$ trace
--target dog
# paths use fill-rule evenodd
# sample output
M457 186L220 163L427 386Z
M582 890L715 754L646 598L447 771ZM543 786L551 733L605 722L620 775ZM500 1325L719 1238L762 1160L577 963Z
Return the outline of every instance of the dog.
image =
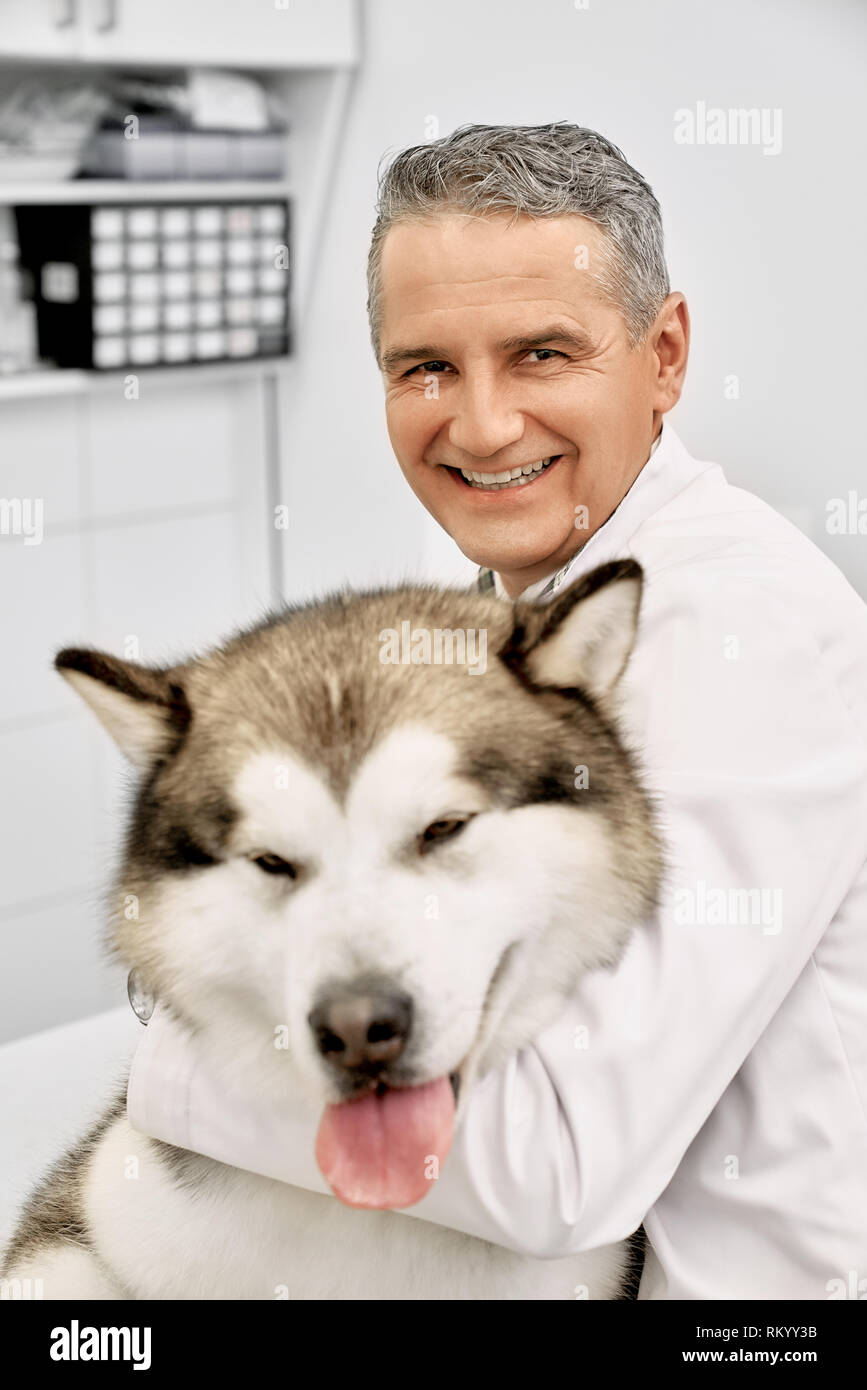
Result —
M476 1082L555 1020L584 971L615 966L635 925L657 903L663 857L651 800L617 723L617 686L636 637L643 577L636 562L621 559L594 569L546 607L426 584L335 595L274 613L185 664L151 668L87 648L61 650L54 665L96 714L139 773L112 898L109 948L197 1039L216 1071L277 1107L298 1087L322 1108L315 1155L335 1197L292 1187L140 1135L129 1125L121 1093L86 1138L54 1167L28 1201L2 1263L5 1279L41 1279L45 1298L208 1299L291 1299L571 1299L580 1285L593 1300L635 1297L636 1252L634 1240L568 1258L538 1259L404 1214L429 1192ZM124 1177L134 1155L138 1180Z

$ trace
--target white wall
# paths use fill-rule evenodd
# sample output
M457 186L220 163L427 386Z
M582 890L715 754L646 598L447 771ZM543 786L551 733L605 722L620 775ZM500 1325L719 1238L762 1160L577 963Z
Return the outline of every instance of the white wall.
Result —
M298 386L287 423L289 460L284 488L293 513L285 549L286 592L295 597L348 579L360 583L416 572L467 572L452 544L425 514L402 479L385 431L380 383L366 335L364 265L373 217L376 165L384 152L424 141L428 117L437 117L441 135L466 122L534 124L565 118L597 129L613 140L650 182L662 203L672 286L685 292L693 315L693 346L685 394L671 421L694 454L720 462L730 478L788 513L839 565L867 597L867 536L833 537L825 532L826 502L856 489L867 496L860 431L864 365L863 178L865 143L862 98L867 8L858 0L727 0L724 4L691 0L590 0L586 11L567 0L439 0L435 6L406 4L406 0L367 0L366 61L356 89L338 171L337 196L323 236L318 285L301 336ZM674 111L702 101L711 106L782 108L782 150L775 156L751 146L687 146L674 143ZM740 399L726 400L722 388L729 373L739 378Z
M14 533L0 539L0 1042L119 1004L125 995L125 972L108 961L102 946L107 918L109 885L135 779L107 734L53 669L53 656L62 645L95 646L129 654L154 665L179 659L260 612L269 601L260 382L250 378L197 381L193 369L160 382L144 380L140 397L128 398L112 380L79 396L0 401L0 498L37 497L45 507L43 542L31 546Z

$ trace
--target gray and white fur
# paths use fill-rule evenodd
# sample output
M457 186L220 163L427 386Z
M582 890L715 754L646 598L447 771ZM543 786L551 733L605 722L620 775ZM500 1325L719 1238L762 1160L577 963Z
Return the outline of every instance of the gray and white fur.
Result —
M615 722L616 687L634 642L643 580L638 564L620 560L595 569L546 607L417 585L338 596L281 611L189 662L157 670L92 650L64 649L55 662L140 772L114 891L108 946L197 1038L214 1071L277 1106L298 1087L324 1108L367 1086L414 1086L449 1075L456 1091L458 1126L475 1081L554 1022L583 971L615 966L634 926L656 904L662 854L648 797ZM1 1265L4 1278L41 1278L46 1298L269 1299L280 1289L292 1299L572 1299L579 1284L596 1300L634 1296L634 1248L628 1242L564 1259L539 1260L392 1210L363 1210L154 1141L131 1129L120 1093L92 1132L48 1174L27 1204ZM336 993L352 1000L391 990L412 1005L400 1047L357 1066L339 1066L310 1020ZM489 657L483 675L456 664L390 664L380 659L383 633L409 621L413 631L484 631ZM288 1047L274 1048L275 1027L286 1025ZM125 1178L131 1155L138 1159L138 1180Z

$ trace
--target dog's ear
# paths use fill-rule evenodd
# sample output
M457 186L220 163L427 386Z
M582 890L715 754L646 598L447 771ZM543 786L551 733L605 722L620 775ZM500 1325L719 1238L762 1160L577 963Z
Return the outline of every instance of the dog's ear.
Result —
M582 690L599 701L609 694L625 668L635 640L643 583L643 570L633 559L610 562L589 572L547 607L515 602L515 627L499 658L534 685Z
M91 708L128 759L139 768L146 769L157 759L168 755L181 743L192 716L183 687L180 683L181 668L150 668L94 650L67 647L56 655L54 666Z

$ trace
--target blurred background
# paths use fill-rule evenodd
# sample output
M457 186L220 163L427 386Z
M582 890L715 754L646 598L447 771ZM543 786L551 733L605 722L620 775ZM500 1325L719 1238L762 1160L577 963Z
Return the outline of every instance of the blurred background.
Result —
M862 0L656 0L440 0L435 7L374 0L0 0L0 845L0 1041L19 1038L123 1004L126 980L102 958L103 901L129 781L120 757L50 666L61 645L97 645L148 663L182 658L283 598L306 598L331 587L420 577L468 578L470 568L408 490L390 450L365 313L365 267L380 159L468 122L533 124L565 119L602 131L648 179L662 204L672 285L688 296L694 339L686 390L672 422L694 455L721 462L729 478L788 514L867 596L867 514L860 420L864 394L864 125L862 107L867 13ZM767 137L730 145L701 142L702 113L714 108L764 111ZM695 139L683 139L684 110L694 122ZM848 521L828 528L837 501Z

